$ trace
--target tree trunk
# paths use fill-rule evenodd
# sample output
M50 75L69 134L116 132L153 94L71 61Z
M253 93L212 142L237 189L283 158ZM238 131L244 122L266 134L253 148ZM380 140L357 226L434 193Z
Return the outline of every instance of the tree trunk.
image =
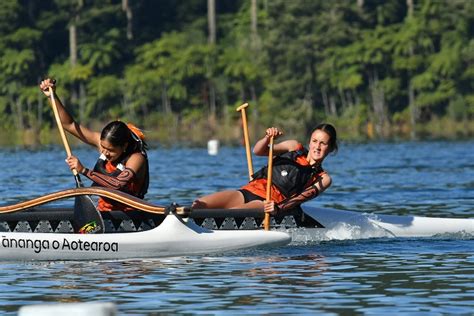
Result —
M15 114L17 118L17 122L16 126L19 131L23 131L24 129L25 123L24 125L23 111L22 102L19 101L19 98L15 98L13 101L14 107L16 113Z
M350 90L346 90L345 93L346 99L346 103L347 101L348 106L352 108L354 105L354 103L352 95Z
M72 67L76 66L77 62L77 33L76 22L78 21L78 17L77 16L73 18L73 22L70 24L69 29L69 38L70 58L70 62Z
M412 81L411 77L409 81L408 92L409 99L410 119L410 136L412 140L416 139L417 137L416 129L417 117L417 111L415 101L415 91L413 87Z
M128 40L132 40L133 38L133 13L129 3L132 0L122 0L122 10L125 12L127 21L126 35Z
M336 98L332 95L329 96L330 113L332 115L333 115L337 117L337 108L335 99Z
M256 85L252 84L250 86L250 91L252 103L255 105L257 104L257 95L256 91L255 86Z
M413 15L414 9L414 5L413 0L406 0L406 1L408 12L407 11L408 16L412 17Z
M132 119L132 115L133 111L130 109L130 105L129 98L127 94L128 93L123 93L122 96L121 107L122 105L122 112L126 115L124 116L128 116L131 121Z
M81 122L85 122L86 118L85 116L86 108L86 91L85 84L82 82L80 82L79 85L79 121Z
M216 40L216 27L215 6L215 0L208 0L208 32L209 30L208 39L208 43L211 44L215 44Z
M32 104L29 99L26 99L26 126L24 127L28 128L28 129L33 127L33 111Z
M210 113L211 119L215 119L216 117L217 112L216 107L216 94L214 84L212 80L210 80L209 83L209 99Z
M380 85L378 77L378 74L376 70L373 70L369 76L369 87L371 96L372 104L372 110L374 114L374 124L376 135L381 136L385 136L384 129L388 120L386 112L384 93L383 89Z
M165 84L162 84L162 92L161 96L162 98L163 112L166 114L170 114L172 111L169 99L167 93L167 88Z
M258 37L259 39L258 32L258 17L257 0L252 0L251 3L251 41L253 46L257 46L258 44Z
M324 88L321 92L324 108L325 114L327 116L331 115L330 114L330 108L328 96L327 92Z
M216 42L216 21L215 4L215 0L208 0L208 29L209 33L208 40L209 45L214 46ZM208 79L209 93L209 101L210 117L210 121L214 121L216 116L216 96L215 87L213 81L213 74L211 70L210 72L211 78ZM215 60L211 60L211 64L213 64ZM215 66L214 65L210 65L211 69Z
M70 60L71 68L74 68L77 64L77 58L78 60L77 53L78 48L77 39L77 26L76 26L79 21L79 13L75 12L73 18L72 16L71 22L69 26L69 40L70 56ZM78 101L78 90L77 86L73 80L71 95L71 103L74 104ZM81 6L81 2L79 0L79 7Z
M342 108L344 111L347 107L347 103L345 97L345 95L343 89L338 88L340 89L338 89L340 99L341 101Z
M417 112L416 105L415 89L413 88L412 79L412 74L409 72L408 96L409 98L410 120L410 133L411 139L416 139L417 135L416 130ZM410 19L413 15L414 11L414 5L413 0L406 0L407 8L407 15ZM414 47L410 43L409 52L410 57L413 57L414 53Z
M39 127L40 130L43 123L43 117L42 113L43 113L44 100L44 96L39 94L37 95L39 96L38 99L37 116L37 118L36 120Z

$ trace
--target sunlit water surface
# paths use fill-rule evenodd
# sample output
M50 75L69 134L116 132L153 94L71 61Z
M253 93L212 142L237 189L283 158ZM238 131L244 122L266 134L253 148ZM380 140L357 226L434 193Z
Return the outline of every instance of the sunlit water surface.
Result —
M312 238L304 238L305 230L300 230L298 242L279 248L258 249L207 256L195 256L164 259L87 262L0 262L0 313L14 315L23 305L59 302L114 302L122 315L173 313L200 314L278 314L309 313L332 314L402 314L421 315L460 314L472 315L474 310L474 237L468 234L445 235L428 238L378 238L319 241ZM328 158L324 166L332 175L333 185L324 195L309 203L315 206L381 214L468 218L474 216L474 141L461 142L439 142L342 144L340 152ZM168 149L156 148L149 151L152 181L147 197L153 203L164 205L174 202L189 204L194 197L223 189L235 188L245 183L247 172L245 153L242 148L221 148L218 156L208 156L206 149ZM59 147L40 151L0 150L0 195L5 205L74 186L74 181L65 164L63 151ZM79 148L74 151L89 167L95 162L96 154L87 148ZM254 158L255 169L266 163L264 158Z

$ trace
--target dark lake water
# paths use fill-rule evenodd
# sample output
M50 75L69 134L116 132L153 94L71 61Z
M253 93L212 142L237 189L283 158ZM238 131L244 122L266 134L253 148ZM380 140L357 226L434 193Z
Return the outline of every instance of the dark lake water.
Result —
M361 238L354 235L342 240L319 240L305 237L305 230L300 230L298 241L283 247L251 250L208 256L196 256L150 260L130 260L91 262L0 262L0 313L14 315L23 305L62 302L114 302L122 315L175 313L196 314L355 314L399 314L422 315L457 314L472 315L474 308L474 236L467 234L444 235L427 238ZM474 218L474 141L459 142L432 142L343 144L338 154L327 158L324 167L332 175L333 185L326 193L309 203L314 206L380 214ZM168 149L156 148L149 151L152 180L147 198L154 203L166 205L172 202L188 204L197 196L242 185L248 177L244 150L240 148L221 148L218 156L209 156L206 149ZM74 180L65 163L62 148L58 147L37 151L0 149L0 196L3 204L9 204L74 186ZM97 156L95 152L86 148L72 148L87 166L92 166ZM254 168L262 166L267 159L254 157Z

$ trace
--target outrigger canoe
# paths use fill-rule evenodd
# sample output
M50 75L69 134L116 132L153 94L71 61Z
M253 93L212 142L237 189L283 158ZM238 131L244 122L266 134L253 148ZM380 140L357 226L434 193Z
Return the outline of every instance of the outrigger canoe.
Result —
M253 247L284 245L291 241L290 235L282 231L290 231L294 237L295 229L304 228L304 233L317 232L321 240L381 237L428 237L438 235L463 233L474 237L474 219L458 218L442 218L410 216L380 215L315 207L304 205L299 208L271 218L271 226L275 231L261 231L264 214L261 210L192 210L181 207L164 208L133 197L121 192L109 189L95 187L73 189L57 192L35 199L9 206L0 206L0 259L27 260L81 260L162 257L213 253ZM83 194L103 196L128 205L137 210L124 212L118 211L102 212L106 234L75 234L73 228L74 217L72 208L52 207L43 207L42 204Z
M174 214L169 214L159 226L148 231L98 234L39 233L5 232L1 234L0 260L96 260L142 258L152 258L197 255L202 255L219 252L224 252L252 247L285 245L291 241L291 237L287 233L274 231L253 230L245 231L213 231L198 226L192 222L185 220Z
M197 225L189 216L190 209L176 207L166 208L156 206L118 191L101 188L78 188L58 192L14 205L0 207L0 260L97 260L170 257L188 255L202 255L265 246L278 246L288 244L291 240L290 234L280 231L248 230L237 231L211 230ZM37 206L56 200L83 194L104 196L137 207L139 213L151 214L147 221L149 225L135 226L132 221L124 211L117 229L111 230L117 220L110 215L104 214L111 227L103 234L81 234L73 233L73 214L63 209L42 209Z

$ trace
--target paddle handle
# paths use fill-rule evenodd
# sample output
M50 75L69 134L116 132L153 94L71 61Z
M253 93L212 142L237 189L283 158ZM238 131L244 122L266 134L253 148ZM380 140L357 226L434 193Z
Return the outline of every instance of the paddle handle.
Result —
M55 117L56 123L58 127L63 144L67 154L67 157L71 156L72 154L69 144L62 125L57 107L57 106L52 87L48 87L50 95L52 106L53 112ZM74 176L76 181L76 185L79 187L83 187L83 185L78 173L76 169L72 169L72 172Z
M248 107L248 103L244 103L236 109L236 111L240 111L242 116L242 120L244 137L245 147L246 153L249 178L250 182L252 179L253 171L253 167L251 154L248 129L246 111L246 107Z
M272 136L270 137L269 150L268 158L267 175L266 196L266 200L267 202L271 201L271 193L272 181L273 159L273 151L274 137ZM269 231L270 227L270 214L266 212L265 214L264 221L264 229Z

